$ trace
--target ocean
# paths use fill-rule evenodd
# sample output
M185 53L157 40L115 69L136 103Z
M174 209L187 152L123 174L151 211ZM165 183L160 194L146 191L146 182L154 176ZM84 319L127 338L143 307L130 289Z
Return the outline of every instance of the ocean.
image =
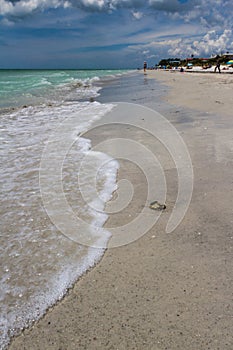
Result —
M102 257L110 234L103 226L108 217L104 211L104 203L111 199L111 195L116 189L116 180L119 163L106 154L98 152L90 152L91 140L77 136L91 128L92 124L114 107L109 103L96 102L95 98L101 93L101 83L131 72L122 70L0 70L0 148L2 163L0 178L1 186L1 195L0 274L0 350L6 349L11 337L17 334L24 328L29 326L43 315L47 309L61 299L78 278ZM91 246L83 246L66 237L51 221L44 205L41 193L41 184L43 180L40 176L42 154L46 155L46 149L54 132L71 116L74 123L70 137L70 146L63 163L61 176L64 196L75 214L88 224L77 227L81 234L91 236ZM85 199L80 191L78 178L80 166L84 157L89 160L82 173L82 185L85 190ZM90 172L101 167L96 180L95 189L90 186ZM49 166L55 168L59 160L59 150L49 158ZM98 211L88 204L98 201L97 194L101 194L102 201L98 204ZM102 248L93 248L100 240ZM60 216L63 208L59 208Z

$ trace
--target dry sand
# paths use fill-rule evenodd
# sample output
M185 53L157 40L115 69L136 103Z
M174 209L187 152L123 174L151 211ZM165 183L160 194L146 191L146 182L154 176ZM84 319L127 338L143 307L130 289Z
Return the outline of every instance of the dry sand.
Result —
M210 113L223 114L230 116L232 116L233 98L232 90L233 82L233 74L192 73L182 73L174 71L148 71L148 77L152 77L158 79L172 88L170 94L166 100L170 103L191 108Z
M232 101L230 94L232 83L232 76L181 74L157 72L148 72L148 77L154 77L171 86L170 96L164 98L175 106L168 116L186 142L192 159L194 172L194 190L191 204L187 213L181 224L170 234L165 233L165 227L177 195L177 179L176 170L173 163L167 160L164 170L168 184L167 207L157 224L145 235L134 243L118 248L108 250L99 264L79 280L67 296L47 313L44 318L13 340L10 349L42 350L94 350L98 349L141 350L233 350L232 328L233 324L233 257L232 206L233 184L232 178L233 166L233 121L231 117ZM126 177L132 181L135 187L135 193L132 203L127 209L111 216L108 225L117 225L140 211L145 194L146 182L143 174L130 163L122 160L119 179ZM110 137L114 134L124 136L125 129L105 127L104 137ZM154 141L149 135L139 135L151 149L155 148ZM95 135L91 136L94 143L101 135ZM127 130L127 138L130 132L134 135L134 130ZM192 112L192 108L205 112ZM187 110L181 106L188 106Z

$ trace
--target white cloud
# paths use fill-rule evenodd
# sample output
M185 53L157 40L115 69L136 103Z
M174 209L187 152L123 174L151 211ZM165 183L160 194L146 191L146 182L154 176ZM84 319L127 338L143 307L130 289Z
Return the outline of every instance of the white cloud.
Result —
M211 30L198 41L198 40L191 41L187 39L174 43L172 43L168 53L172 55L184 57L184 56L188 57L193 54L195 56L208 56L215 55L223 53L233 46L232 35L232 30L226 28L221 34L217 34L216 30Z
M232 26L232 18L233 4L232 0L189 0L183 4L177 0L21 0L17 1L11 0L0 0L0 15L5 16L21 16L29 14L37 10L42 10L50 8L65 7L84 8L88 10L97 11L103 10L104 11L109 10L113 11L119 8L126 8L131 9L133 14L136 19L140 19L145 9L150 9L150 13L161 11L170 14L171 18L179 18L187 22L197 21L208 27L227 25Z
M4 0L0 0L0 13L3 17L4 15L19 16L23 16L29 14L38 9L55 8L62 6L68 7L67 6L67 1L57 0L23 0L15 2L14 3L9 1Z
M132 14L135 19L139 20L143 17L143 13L138 11L132 11Z
M211 28L215 27L216 29L220 29L224 26L225 27L229 26L230 28L232 25L232 18L233 4L232 0L194 0L194 6L191 6L189 10L184 13L181 13L179 17L183 18L186 22L190 22L194 20L201 22L205 26Z
M88 7L100 9L104 8L106 4L106 1L104 0L81 0L80 3L86 7L88 8Z
M134 7L135 4L138 3L138 0L77 0L21 0L17 1L9 0L0 0L0 15L5 16L23 16L31 13L36 10L42 10L52 8L52 9L60 7L66 8L71 6L75 8L79 7L94 10L102 10L110 9L112 10L118 7Z
M4 15L11 12L13 8L13 4L10 2L4 0L0 0L0 14L3 15Z
M119 8L128 8L133 10L135 14L135 18L141 15L141 12L138 12L134 9L138 9L148 7L152 8L154 10L169 12L174 12L180 10L181 8L185 8L185 5L180 3L178 0L21 0L17 1L11 0L0 0L0 14L4 16L5 15L9 15L18 16L32 12L37 9L37 10L48 8L66 7L73 6L75 9L80 7L92 10L115 10Z

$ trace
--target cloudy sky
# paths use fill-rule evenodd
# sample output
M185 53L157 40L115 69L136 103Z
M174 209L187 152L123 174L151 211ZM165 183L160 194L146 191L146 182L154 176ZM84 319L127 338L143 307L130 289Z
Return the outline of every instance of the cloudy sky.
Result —
M233 52L233 0L228 0L0 0L0 68L136 68L142 66L143 60L147 60L150 66L156 64L161 58L174 57L187 57L191 55L206 57L227 51Z

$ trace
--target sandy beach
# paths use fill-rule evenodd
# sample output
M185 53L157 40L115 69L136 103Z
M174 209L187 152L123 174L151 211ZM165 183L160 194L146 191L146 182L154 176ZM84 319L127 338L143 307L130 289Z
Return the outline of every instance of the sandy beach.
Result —
M47 312L44 317L12 340L9 350L43 350L111 350L233 350L232 328L233 324L233 306L232 299L233 277L233 229L232 206L233 184L232 180L233 162L232 76L217 74L196 74L149 71L145 77L140 71L137 79L138 85L132 86L128 95L124 97L126 102L137 103L157 110L174 126L185 142L191 157L194 175L194 185L191 204L183 220L173 232L166 234L166 225L173 209L178 190L177 170L173 161L159 146L152 136L143 132L135 132L134 127L108 126L86 133L94 145L105 139L116 137L131 138L141 142L159 156L167 182L166 210L162 212L158 222L144 235L132 243L116 248L108 249L100 262L82 277L61 301ZM129 161L121 160L118 180L127 179L133 184L134 196L129 206L109 217L106 227L118 227L120 223L127 223L141 211L146 201L147 181L142 171ZM122 95L117 96L107 85L100 98L105 102L121 100ZM161 99L153 99L157 84L161 94ZM156 200L154 193L149 193L150 201ZM119 79L117 91L123 91Z
M187 72L179 74L179 72L172 71L168 72L158 71L159 72L149 71L149 77L155 77L172 88L170 94L165 100L175 105L183 106L212 114L222 114L232 116L232 112L231 108L232 104L232 94L233 74L191 73Z

